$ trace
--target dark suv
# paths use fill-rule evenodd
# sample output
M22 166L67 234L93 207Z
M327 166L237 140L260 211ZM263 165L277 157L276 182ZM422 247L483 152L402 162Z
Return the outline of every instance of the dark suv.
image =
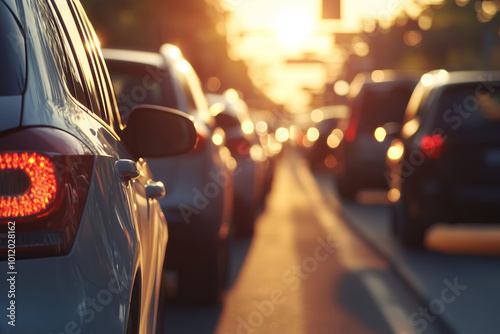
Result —
M384 70L377 70L370 73L363 73L356 76L351 85L347 101L350 113L349 118L340 125L343 135L336 151L338 162L336 170L339 194L345 198L354 199L358 191L365 188L386 188L387 184L384 178L385 164L385 154L390 144L391 137L399 127L403 119L404 111L412 92L420 77L419 73Z
M387 167L386 177L390 184L389 199L397 203L394 207L393 224L394 230L404 245L419 248L423 246L426 230L437 222L454 223L497 223L500 218L500 208L498 204L500 191L500 72L447 72L443 70L425 74L413 93L406 111L404 125L398 138L393 141L387 153Z

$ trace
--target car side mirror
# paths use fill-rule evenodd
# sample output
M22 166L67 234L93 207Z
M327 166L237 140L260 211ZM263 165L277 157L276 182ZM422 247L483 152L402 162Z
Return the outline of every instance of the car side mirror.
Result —
M192 117L173 109L159 106L147 105L137 105L131 111L125 128L122 133L122 140L135 159L173 156L191 151L195 147L198 135Z

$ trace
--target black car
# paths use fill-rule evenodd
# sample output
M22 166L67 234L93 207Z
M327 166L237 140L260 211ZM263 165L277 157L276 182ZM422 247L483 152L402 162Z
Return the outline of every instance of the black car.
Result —
M385 154L391 142L391 137L400 127L408 101L420 77L420 73L386 70L377 70L370 73L361 73L353 81L346 101L350 111L350 116L341 128L342 133L340 142L336 150L337 164L336 172L339 192L341 196L353 200L359 190L367 188L386 188L387 184L384 178L385 164Z
M442 70L425 74L413 93L406 111L404 125L398 138L393 141L387 153L387 167L386 177L390 184L389 199L395 202L393 218L393 226L403 245L416 248L423 248L425 233L436 222L457 223L491 223L498 222L500 218L500 208L498 204L500 191L500 72L447 72Z

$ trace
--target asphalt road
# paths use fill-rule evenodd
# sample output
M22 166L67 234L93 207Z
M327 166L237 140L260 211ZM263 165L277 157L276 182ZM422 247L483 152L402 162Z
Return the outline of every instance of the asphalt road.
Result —
M313 174L302 159L295 152L288 152L279 163L272 191L268 199L266 209L257 220L254 238L246 240L233 240L231 248L231 279L222 305L211 307L169 307L166 312L166 333L200 333L235 334L266 333L306 334L336 333L340 334L389 333L405 334L424 333L452 333L444 315L465 299L467 290L463 291L461 278L455 283L456 274L437 276L441 284L441 290L451 285L444 297L455 302L449 304L440 302L447 307L442 313L438 301L429 306L427 299L401 272L395 261L375 244L385 244L391 237L380 229L388 227L381 225L371 226L370 221L380 222L387 218L387 207L380 205L362 205L354 203L344 203L337 198L333 189L333 179L327 174ZM438 294L433 299L442 297ZM485 333L480 331L468 333Z
M417 324L416 328L422 332L426 330L425 325L438 320L452 333L463 334L473 333L490 334L500 334L500 225L472 225L460 224L452 226L442 223L435 226L426 235L426 250L415 251L402 248L390 232L390 208L382 199L381 194L365 192L357 200L365 204L340 201L331 188L323 186L323 192L330 203L339 203L342 214L353 228L370 244L375 251L389 261L391 265L407 286L419 296L422 306L436 311L425 322L420 314L412 319ZM318 180L325 179L325 175L317 175Z

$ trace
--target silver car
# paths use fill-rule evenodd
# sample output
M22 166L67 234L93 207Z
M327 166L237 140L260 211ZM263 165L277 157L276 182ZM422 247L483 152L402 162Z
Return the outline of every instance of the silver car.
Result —
M237 167L234 173L234 200L233 229L236 235L243 236L251 236L254 231L255 220L264 204L266 188L266 172L269 168L269 159L261 144L257 134L246 103L239 96L235 90L230 89L224 94L207 94L208 100L211 104L211 109L219 125L226 132L226 143L237 163Z
M215 120L210 113L199 79L190 64L186 61L177 47L165 43L157 53L126 50L107 49L103 51L117 95L120 112L127 119L129 111L137 104L146 103L175 108L193 117L198 131L198 144L194 151L179 158L163 158L147 159L155 178L166 183L169 193L159 201L169 223L170 241L168 247L166 264L172 288L170 295L182 303L197 304L213 303L219 301L224 288L228 263L228 240L232 210L233 178L232 170L236 164L229 151L224 145L225 133L216 126Z
M157 107L139 106L132 110L126 126L122 125L111 84L98 44L97 38L78 0L61 1L57 0L0 0L0 140L0 245L2 278L0 282L2 319L0 333L154 333L156 325L159 295L162 287L163 266L168 235L166 221L156 200L164 195L164 185L153 180L149 169L143 158L171 155L188 151L194 147L197 135L192 120L179 112Z

